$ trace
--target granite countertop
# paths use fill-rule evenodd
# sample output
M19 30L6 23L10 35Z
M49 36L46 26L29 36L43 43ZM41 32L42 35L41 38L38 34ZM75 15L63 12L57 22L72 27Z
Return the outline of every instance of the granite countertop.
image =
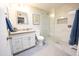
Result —
M10 32L10 35L14 35L19 34L27 33L36 32L33 30L20 30L22 31Z

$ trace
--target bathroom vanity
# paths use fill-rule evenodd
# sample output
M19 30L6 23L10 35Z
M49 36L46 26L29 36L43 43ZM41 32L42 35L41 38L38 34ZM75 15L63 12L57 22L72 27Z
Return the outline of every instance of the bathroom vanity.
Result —
M35 31L31 30L25 31L24 29L24 31L10 32L10 38L9 36L10 41L9 39L11 48L12 51L12 54L15 54L22 51L30 48L35 46L36 45L35 42L36 44L35 35Z

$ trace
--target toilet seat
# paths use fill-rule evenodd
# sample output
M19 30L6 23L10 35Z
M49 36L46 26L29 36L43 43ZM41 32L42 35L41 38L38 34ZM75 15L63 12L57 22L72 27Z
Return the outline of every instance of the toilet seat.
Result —
M37 36L37 39L40 40L44 40L44 37L42 36Z
M40 35L40 31L38 30L37 29L36 34L37 42L41 45L43 45L45 40L43 36Z

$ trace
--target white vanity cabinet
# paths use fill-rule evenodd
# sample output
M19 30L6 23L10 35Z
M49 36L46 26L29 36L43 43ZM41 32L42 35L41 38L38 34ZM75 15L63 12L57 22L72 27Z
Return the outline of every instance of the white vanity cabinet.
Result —
M30 46L34 46L36 42L35 41L35 37L33 33L31 36L31 38L30 42L31 42Z
M12 50L13 55L14 54L21 51L32 47L35 46L36 41L35 38L35 32L33 31L29 31L31 32L23 32L15 33L11 33L10 37L12 38L10 41L11 48Z
M29 48L31 43L30 44L30 40L28 36L27 37L22 39L23 50L24 49Z
M22 38L20 37L12 37L11 44L12 49L12 53L14 53L18 52L22 50Z

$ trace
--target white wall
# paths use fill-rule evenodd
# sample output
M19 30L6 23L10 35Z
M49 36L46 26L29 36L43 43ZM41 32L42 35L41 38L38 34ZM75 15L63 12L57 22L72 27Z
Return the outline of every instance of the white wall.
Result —
M55 25L56 23L55 30L55 36L59 38L59 39L64 41L69 40L67 38L69 33L68 32L68 28L69 30L68 25L70 25L69 22L70 19L72 22L73 19L71 19L70 18L68 13L79 8L79 4L68 4L61 7L57 8L56 9L56 21ZM60 17L67 17L68 19L68 20L67 24L62 24L64 25L57 24L57 19ZM62 32L61 33L61 28L63 28ZM64 32L63 33L63 31L64 31ZM62 34L59 34L60 33Z
M54 39L55 31L55 9L54 7L50 13L49 12L50 20L50 37L51 35Z
M9 16L10 20L11 20L14 27L22 29L25 28L34 28L36 30L37 29L41 30L41 34L46 37L48 34L49 36L49 26L50 28L49 23L49 18L48 13L44 11L37 8L32 8L34 7L29 6L26 4L20 4L22 5L15 4L11 4L8 6ZM17 11L21 11L27 13L28 17L29 25L18 25L17 22L17 18L16 20L17 16L16 13ZM33 22L32 18L32 14L39 14L40 16L40 25L33 25L33 24L32 20Z
M6 27L5 14L5 8L4 8L0 6L0 56L10 56L11 55L11 51L10 47L9 42L7 39L8 35L7 27Z
M50 26L51 27L50 30L53 30L53 27L55 31L52 32L52 31L49 32L55 36L55 39L59 40L66 41L67 39L66 37L67 37L68 34L68 27L67 27L69 24L68 23L67 24L57 24L57 19L61 17L67 17L68 18L69 17L68 14L70 12L79 8L79 4L74 4L72 3L72 4L66 4L60 7L55 8L56 9L52 8L52 11L50 12L50 14L53 14L52 12L54 12L55 15L55 17L54 17L54 21L52 21L51 25ZM71 19L68 19L68 21ZM54 10L53 10L54 9ZM53 19L52 19L53 20ZM50 21L51 22L51 21ZM55 23L55 24L54 23ZM53 24L54 24L54 25ZM53 25L53 26L52 25ZM55 26L55 27L54 27ZM54 32L54 33L53 33Z

